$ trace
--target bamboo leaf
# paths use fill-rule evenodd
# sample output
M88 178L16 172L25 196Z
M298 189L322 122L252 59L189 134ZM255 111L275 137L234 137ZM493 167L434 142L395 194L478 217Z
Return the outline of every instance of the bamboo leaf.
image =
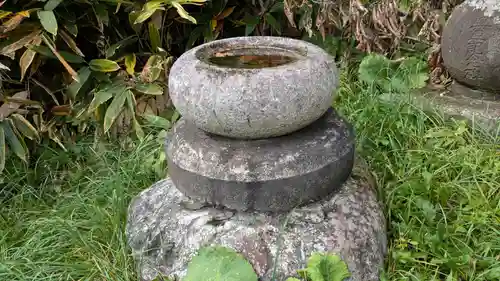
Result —
M129 90L128 92L127 90L127 105L131 113L133 123L133 127L135 132L138 139L142 141L143 140L145 135L140 124L139 123L136 118L136 101L133 92Z
M95 13L98 20L101 24L108 26L109 22L109 16L107 8L107 6L101 3L100 3L95 6Z
M106 51L106 58L109 58L115 55L116 51L128 45L135 43L138 39L138 37L134 35L126 38L110 46Z
M12 14L12 12L10 11L2 11L4 10L0 11L0 19L2 19Z
M40 22L46 31L54 35L55 37L57 34L58 26L56 18L53 11L38 11L37 13L40 20Z
M91 61L90 61L89 65L90 67L93 71L104 72L112 72L116 71L120 69L120 66L114 61L106 59L95 59Z
M139 13L137 17L134 22L134 24L137 24L142 23L152 16L157 10L164 10L163 5L165 1L163 0L153 0L155 1L150 1L146 3L143 7L143 8Z
M134 53L130 54L129 53L126 57L125 55L125 62L126 70L129 75L133 75L135 73L136 57Z
M136 90L144 94L153 95L162 95L164 92L163 88L157 84L146 84L140 83L135 86L135 90Z
M155 53L161 45L161 39L160 34L158 29L155 25L154 23L149 23L148 26L149 32L149 36L152 48Z
M114 96L116 96L122 93L128 89L125 85L115 85L111 84L104 87L98 91L94 93L94 97L90 104L88 108L88 113L96 111L98 107L106 102Z
M69 96L73 99L75 99L80 90L87 81L91 75L91 71L89 67L82 67L78 72L78 80L80 81L73 81L68 88L68 92Z
M163 65L164 61L162 57L158 55L154 55L149 58L142 71L140 76L142 81L148 83L150 83L158 79L163 69Z
M197 22L195 18L189 15L187 11L182 7L182 5L177 2L174 1L170 4L174 7L175 7L180 17L181 16L183 18L188 20L195 24L197 24Z
M30 16L29 11L22 11L17 13L7 21L6 22L2 24L1 28L0 28L2 33L6 33L11 31L17 28L21 23L24 19Z
M11 122L5 121L7 122L2 122L3 127L5 134L5 138L10 148L15 155L25 162L27 162L28 151L24 142L15 132L13 127L12 126Z
M23 116L19 114L12 114L10 118L13 122L17 130L23 135L27 138L31 140L39 139L40 138L38 132L34 126Z
M47 46L49 47L52 52L58 59L72 77L74 80L78 81L78 76L76 72L67 62L56 49L55 47L49 39L43 34L42 35L42 39Z
M78 26L76 24L68 23L63 27L70 33L75 37L78 35Z
M140 141L144 140L145 135L143 130L142 129L141 125L140 125L135 116L133 116L133 127L135 131L136 135Z
M21 70L21 77L20 81L23 81L25 75L27 70L33 61L34 57L35 59L36 52L28 48L27 48L21 57L19 61L20 66ZM38 36L33 40L32 44L36 46L40 45L42 40L40 36Z
M4 55L8 56L7 55L11 54L29 44L40 34L40 30L36 30L16 41L11 42L7 44L0 49L0 54Z
M28 48L43 56L53 59L58 59L58 58L48 47L44 46L39 46L32 45L28 46ZM85 60L80 56L64 51L59 51L60 56L70 63L74 63L78 64L85 63Z
M120 93L114 97L111 103L107 109L104 118L104 126L103 124L104 133L107 133L123 109L123 106L127 97L128 93L131 90L127 90Z
M2 173L5 167L6 157L6 149L5 134L3 126L3 122L1 122L0 125L0 173Z
M266 14L265 15L265 19L268 24L279 34L281 34L281 27L277 20L269 13L268 13Z
M2 63L0 63L0 68L1 70L5 70L10 71L10 68L6 66Z
M127 97L126 102L127 100L127 105L129 108L132 114L135 115L136 113L136 102L135 97L132 91L127 91Z
M2 120L8 117L18 109L21 105L20 103L5 101L0 108L0 120ZM11 97L9 98L20 99L27 99L28 95L28 91L22 91L15 94Z
M51 11L55 9L63 0L48 0L44 7L44 10L49 11Z
M84 57L84 56L83 52L79 49L76 43L66 31L62 30L60 30L59 35L60 33L61 37L70 48L78 55L82 57Z
M156 115L150 114L146 114L142 116L151 126L160 128L165 129L170 129L171 125L171 122L168 120L162 117Z
M232 6L234 7L225 8L227 9L223 10L220 14L215 17L215 20L221 20L227 17L232 14L236 6Z

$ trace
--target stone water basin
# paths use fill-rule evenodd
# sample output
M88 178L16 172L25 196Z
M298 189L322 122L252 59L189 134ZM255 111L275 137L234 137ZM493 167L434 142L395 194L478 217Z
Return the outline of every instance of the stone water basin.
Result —
M323 116L331 105L334 92L338 86L338 72L334 59L318 46L300 40L278 37L257 36L253 37L238 37L213 41L194 48L184 53L172 66L168 82L170 94L173 103L183 118L206 132L237 139L257 139L282 136L304 128Z

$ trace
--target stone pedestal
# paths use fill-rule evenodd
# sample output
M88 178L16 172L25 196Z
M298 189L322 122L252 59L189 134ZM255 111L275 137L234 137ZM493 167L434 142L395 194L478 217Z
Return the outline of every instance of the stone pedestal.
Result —
M169 178L157 183L139 195L130 206L127 228L128 241L138 262L142 280L152 281L159 273L172 277L183 277L192 258L203 246L227 246L245 256L251 264L260 280L270 281L274 271L277 275L275 281L283 281L305 266L306 260L315 252L337 254L348 264L352 281L377 281L387 247L384 217L375 195L373 186L360 174L352 176L355 148L354 132L350 124L340 117L330 105L338 80L335 63L331 57L318 47L298 40L270 37L244 37L215 41L190 50L175 63L170 74L169 83L173 102L183 117L173 128L166 141L166 149L169 168ZM263 65L248 64L249 59ZM235 64L227 65L226 59Z
M496 94L500 94L500 2L492 0L467 0L455 8L447 21L442 33L441 46L443 62L450 75L458 82L472 88L487 90Z
M454 80L446 89L439 89L428 87L415 91L406 96L399 93L382 95L380 99L393 105L402 102L408 102L421 109L433 113L438 112L447 117L468 120L472 126L495 136L500 134L500 2L495 0L465 0L462 4L456 7L447 21L442 33L441 44L441 52L444 65Z
M339 189L351 173L354 157L355 142L353 128L331 108L324 116L310 126L288 135L274 138L257 140L241 140L222 137L207 133L184 120L180 121L173 129L166 147L168 161L169 173L176 187L184 194L198 201L242 211L252 210L267 211L288 211L295 207L318 200Z

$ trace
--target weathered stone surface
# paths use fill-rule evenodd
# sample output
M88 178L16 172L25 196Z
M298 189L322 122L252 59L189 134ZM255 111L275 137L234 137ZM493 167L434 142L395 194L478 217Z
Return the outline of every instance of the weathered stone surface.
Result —
M182 116L203 130L223 136L245 139L256 139L284 135L300 129L310 124L322 116L331 105L334 90L338 87L338 73L334 60L322 49L312 44L294 39L279 37L252 36L254 37L241 37L219 40L196 47L184 53L173 65L169 77L169 90L173 103ZM285 55L294 57L296 61L274 67L258 68L246 68L224 67L208 62L207 58L225 52L236 53L240 55Z
M402 102L407 102L425 111L433 113L437 112L448 117L467 120L474 126L493 135L500 134L500 97L491 93L474 90L456 83L455 83L447 90L426 88L413 92L408 95L396 94L385 94L380 97L382 101L393 104L398 104Z
M229 210L198 206L199 209L187 208L192 204L174 186L170 179L160 181L137 196L130 206L126 234L139 268L141 280L150 281L160 272L165 275L183 277L186 272L187 265L200 247L212 245L220 245L232 248L241 253L247 258L263 281L270 281L274 268L274 262L277 258L277 281L283 281L288 277L296 274L296 270L304 267L307 259L313 252L328 252L338 254L346 261L352 274L350 281L379 281L379 271L383 265L386 251L386 237L385 222L382 211L377 202L373 187L366 178L356 172L343 186L339 193L322 201L296 209L291 212L273 215L260 213L237 212Z
M500 94L500 2L497 0L466 0L464 3L456 7L449 18L443 30L441 42L442 54L444 64L451 75L455 79L459 82L472 87L486 89Z
M195 200L239 210L286 211L303 204L317 200L337 190L348 177L352 169L355 147L353 128L339 116L334 110L330 109L324 116L306 128L288 135L269 139L251 140L232 139L209 134L184 120L180 120L173 129L167 139L166 149L170 176L179 190Z

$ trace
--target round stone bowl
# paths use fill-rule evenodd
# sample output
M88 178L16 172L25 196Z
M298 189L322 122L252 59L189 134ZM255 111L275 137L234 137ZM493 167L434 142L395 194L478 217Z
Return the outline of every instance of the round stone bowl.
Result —
M222 136L239 139L256 139L282 136L303 128L320 118L331 105L334 92L338 85L338 72L334 59L319 47L304 41L279 37L254 36L256 37L239 37L215 41L198 46L184 53L173 65L169 77L169 86L170 96L174 105L185 120L193 123L199 128L207 132Z

